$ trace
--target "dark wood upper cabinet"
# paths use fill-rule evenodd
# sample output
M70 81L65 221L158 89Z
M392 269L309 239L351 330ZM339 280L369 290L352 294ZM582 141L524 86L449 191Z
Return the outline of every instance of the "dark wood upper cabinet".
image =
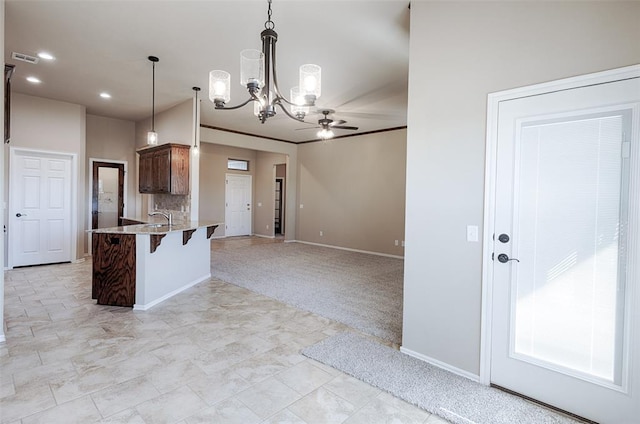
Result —
M151 194L168 194L185 195L189 193L189 174L190 146L179 144L168 143L161 145L142 149L137 151L140 155L139 166L139 192Z

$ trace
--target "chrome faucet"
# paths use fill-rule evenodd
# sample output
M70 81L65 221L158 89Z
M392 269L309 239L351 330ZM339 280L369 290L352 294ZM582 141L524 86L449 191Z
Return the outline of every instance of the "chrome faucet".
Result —
M172 220L172 214L170 213L161 212L157 211L159 212L154 212L147 214L150 216L161 215L165 217L168 221L168 225L171 226L173 225Z

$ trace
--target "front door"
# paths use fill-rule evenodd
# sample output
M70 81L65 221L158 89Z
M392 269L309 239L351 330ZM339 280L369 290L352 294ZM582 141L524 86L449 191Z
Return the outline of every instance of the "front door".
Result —
M71 261L71 242L72 238L71 219L71 157L63 154L16 151L11 154L11 182L10 186L11 208L9 215L9 225L12 259L11 266L21 266L63 262Z
M225 228L225 236L238 236L251 234L251 221L252 217L251 208L251 175L226 174L226 181Z
M638 269L640 166L639 124L640 102L640 78L624 80L504 101L499 104L495 206L491 354L491 383L600 423L640 423L640 319L640 283Z

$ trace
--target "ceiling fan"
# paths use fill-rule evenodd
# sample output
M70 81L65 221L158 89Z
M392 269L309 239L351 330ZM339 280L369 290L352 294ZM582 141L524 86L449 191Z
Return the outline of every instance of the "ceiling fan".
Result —
M318 137L324 140L334 137L333 129L358 130L358 127L352 126L347 126L343 125L348 121L342 120L334 120L329 118L328 115L334 113L335 111L331 109L319 109L318 112L322 114L324 117L318 120L318 126L311 128L319 128L320 130L317 134ZM306 129L312 129L310 128L303 128Z

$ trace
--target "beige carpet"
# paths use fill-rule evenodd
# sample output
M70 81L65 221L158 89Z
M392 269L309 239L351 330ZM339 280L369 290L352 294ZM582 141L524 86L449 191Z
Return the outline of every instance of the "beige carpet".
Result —
M402 332L403 260L298 243L270 243L212 250L212 274L215 278L237 285L297 307L337 321L374 336L400 344Z
M353 333L340 333L303 350L304 355L342 371L450 421L456 424L579 424L579 422L527 401L489 386L485 386L449 372Z

